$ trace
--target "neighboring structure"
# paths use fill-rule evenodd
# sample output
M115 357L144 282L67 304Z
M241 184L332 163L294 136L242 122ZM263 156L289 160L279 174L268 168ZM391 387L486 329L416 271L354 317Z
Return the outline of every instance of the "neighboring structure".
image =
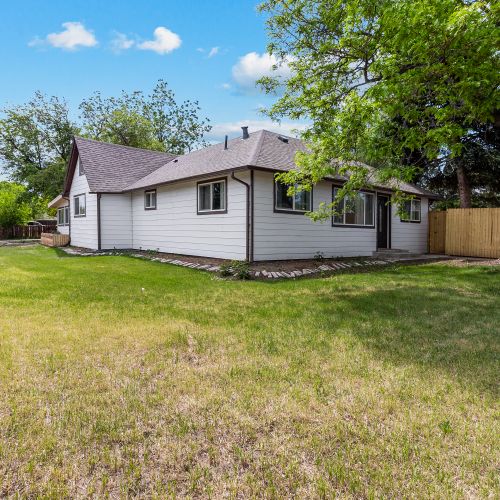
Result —
M63 193L48 205L58 208L58 228L61 233L70 235L73 246L95 249L152 249L170 253L243 260L305 259L321 254L325 257L371 255L373 251L383 248L398 248L420 253L427 251L429 200L435 198L434 194L410 184L401 185L400 189L414 196L408 207L408 220L401 220L394 205L390 203L392 190L386 186L375 185L360 193L344 214L323 222L312 222L304 213L319 206L320 202L331 202L336 190L343 182L342 178L325 180L317 184L310 193L303 192L289 198L286 187L275 182L274 174L294 168L295 152L306 149L302 141L263 130L249 134L244 126L243 137L231 140L180 156L100 142L76 137L68 166Z

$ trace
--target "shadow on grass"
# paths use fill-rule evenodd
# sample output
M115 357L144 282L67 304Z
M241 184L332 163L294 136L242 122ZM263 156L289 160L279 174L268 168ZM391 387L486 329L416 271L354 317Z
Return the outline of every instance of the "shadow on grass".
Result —
M362 293L358 290L339 294L321 293L317 298L322 313L336 319L334 329L325 321L322 326L328 331L348 330L364 345L376 353L377 357L393 364L410 364L444 370L466 386L472 385L493 395L499 395L500 339L500 269L485 268L457 270L433 268L410 270L415 280L415 286L406 284L409 280L401 280L405 270L389 270L383 273L383 278L390 280L384 287Z

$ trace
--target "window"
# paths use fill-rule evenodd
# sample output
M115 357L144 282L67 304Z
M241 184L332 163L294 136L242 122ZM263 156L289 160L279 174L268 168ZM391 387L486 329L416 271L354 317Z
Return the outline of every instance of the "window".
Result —
M86 213L86 196L85 194L82 194L74 196L74 216L77 217L85 217Z
M216 212L220 213L226 211L226 179L222 180L219 180L198 184L198 213L209 213Z
M403 205L403 212L400 219L403 222L421 222L421 199L412 199L404 202Z
M85 175L84 174L82 164L80 160L78 160L78 172L79 176Z
M359 192L354 196L350 197L346 195L337 207L337 213L333 218L333 224L336 225L357 226L366 227L374 227L374 213L373 209L374 203L374 193ZM334 187L334 198L335 199L340 188Z
M145 210L155 210L157 207L157 197L156 190L149 190L144 192L144 204Z
M60 226L64 226L69 224L69 206L65 206L67 207L62 207L57 210L57 224Z
M288 186L279 182L275 182L275 210L278 211L303 213L312 210L311 197L311 191L300 191L291 196L287 195Z

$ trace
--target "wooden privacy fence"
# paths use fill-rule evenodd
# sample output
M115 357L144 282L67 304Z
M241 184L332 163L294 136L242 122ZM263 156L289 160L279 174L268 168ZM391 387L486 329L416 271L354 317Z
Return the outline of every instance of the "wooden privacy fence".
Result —
M477 257L500 258L500 208L474 208L470 209L450 209L445 212L429 212L429 247L430 253L443 253L450 255Z
M0 227L0 239L40 239L42 233L52 233L57 230L57 226L53 225L17 225L5 228Z

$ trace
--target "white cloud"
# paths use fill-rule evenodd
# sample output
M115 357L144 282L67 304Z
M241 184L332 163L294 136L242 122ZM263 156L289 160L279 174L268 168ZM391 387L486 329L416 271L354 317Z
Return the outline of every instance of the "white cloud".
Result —
M154 40L148 40L138 44L138 48L144 50L151 50L161 55L169 53L178 48L179 48L182 42L179 35L164 27L160 26L155 29L153 33L154 35Z
M211 130L206 136L207 140L220 142L224 140L224 136L227 135L234 137L240 136L242 133L241 126L248 126L250 133L263 129L289 136L296 137L297 133L294 131L302 132L307 128L307 124L303 123L283 122L279 124L270 120L240 120L242 121L219 123L214 125Z
M220 47L212 47L209 52L207 57L209 58L213 57L219 53Z
M282 64L275 70L272 69L277 63L276 56L267 54L268 53L260 54L256 52L251 52L239 58L238 63L232 67L232 75L235 82L239 85L242 90L249 92L257 90L256 85L257 80L265 76L276 76L286 80L291 74L291 70L289 66L286 62Z
M124 34L119 32L115 32L115 36L110 43L111 50L116 53L119 53L125 50L132 48L135 43L135 41L129 38Z
M221 84L221 88L227 90L231 89L231 87L232 87L230 83L224 82L226 83Z
M79 22L66 22L61 25L66 29L58 33L51 33L47 35L45 39L36 38L29 43L30 46L34 46L47 44L57 48L61 48L67 50L75 50L80 47L92 47L98 44L92 30L87 30L83 24Z

